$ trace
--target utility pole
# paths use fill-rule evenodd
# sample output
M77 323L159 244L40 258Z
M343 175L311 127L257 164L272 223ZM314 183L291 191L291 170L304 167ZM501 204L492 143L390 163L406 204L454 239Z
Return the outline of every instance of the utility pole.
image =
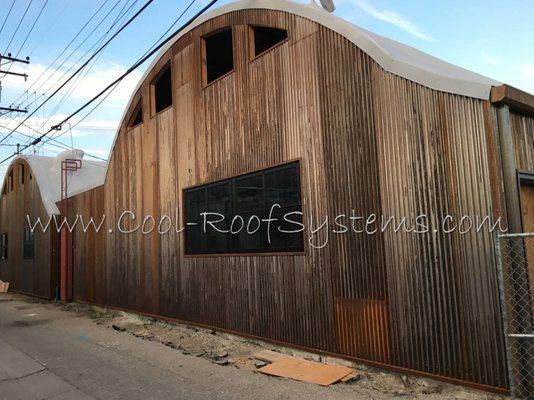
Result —
M30 60L29 56L24 59L20 59L13 57L11 53L8 53L7 56L0 54L0 70L0 74L11 75L23 77L26 82L28 76L26 73L12 72L8 69L9 70L1 70L1 66L10 63L17 63L30 64ZM13 112L18 112L27 113L27 110L23 109L8 107L0 107L0 111ZM0 83L0 102L1 100L1 94L2 90L1 85L1 80ZM2 64L3 60L7 61Z
M18 62L19 63L29 64L30 62L30 58L26 56L26 59L20 59L12 57L11 53L7 53L9 54L7 56L3 55L0 54L0 67L2 64L2 60L8 60L3 65L10 63ZM9 75L13 75L20 76L25 78L25 80L27 79L28 75L23 73L11 72L8 70L0 70L0 74L1 73Z

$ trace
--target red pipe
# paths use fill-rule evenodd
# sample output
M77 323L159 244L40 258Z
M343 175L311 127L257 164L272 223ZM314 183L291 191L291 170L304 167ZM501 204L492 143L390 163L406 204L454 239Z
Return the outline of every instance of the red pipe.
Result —
M72 232L68 229L67 222L67 218L68 204L67 200L68 196L68 184L67 180L69 171L76 171L82 167L82 161L78 159L66 159L61 162L61 193L62 211L60 241L60 299L66 301L72 300L73 294L73 278L72 259L73 255L72 242Z

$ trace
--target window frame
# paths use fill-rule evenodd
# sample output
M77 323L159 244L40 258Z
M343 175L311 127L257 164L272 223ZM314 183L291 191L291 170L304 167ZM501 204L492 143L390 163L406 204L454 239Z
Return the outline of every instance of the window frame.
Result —
M23 229L23 244L22 248L23 250L23 254L22 256L23 260L33 260L35 257L35 237L34 232L32 232L29 226L25 226ZM30 257L27 253L27 249L31 246L31 255ZM27 232L30 239L27 239L26 234Z
M165 62L153 79L150 82L149 87L150 109L150 114L151 118L152 118L166 111L174 106L175 97L173 92L174 84L173 70L172 59L170 59L166 62ZM168 106L156 112L156 83L167 70L170 70L171 82L171 104Z
M249 55L249 63L250 63L263 56L273 50L281 46L289 41L290 34L288 29L258 24L249 24L247 27L248 51ZM255 53L255 27L265 28L269 28L283 30L287 31L287 37L283 40L279 42L258 54Z
M201 70L201 89L204 89L219 81L235 72L236 68L235 43L235 38L233 26L229 25L212 31L200 37L200 54L201 60L200 64ZM207 58L206 39L207 39L226 30L230 30L232 35L232 69L213 80L208 83L207 68Z
M144 123L144 119L142 103L142 99L139 99L139 100L130 115L126 126L127 130L131 130L136 128ZM132 123L134 119L134 118L138 111L142 112L141 113L141 122L138 123L134 125Z
M7 184L8 186L7 193L9 193L13 191L14 189L14 168L11 168L8 175L8 180Z
M5 232L0 235L0 260L7 260L9 255L9 249L8 232Z
M186 192L195 189L201 189L219 184L228 181L231 186L235 185L235 180L245 176L268 172L272 170L296 163L298 171L297 175L299 182L299 201L300 209L304 222L305 208L302 195L303 170L303 164L301 158L294 158L286 161L247 171L236 175L232 175L213 181L206 181L202 183L182 188L182 216L181 221L184 228L184 233L182 241L182 257L187 258L220 257L240 257L263 256L305 256L308 248L303 231L302 233L302 250L278 251L234 252L204 253L187 253L187 246L188 235L187 222L187 205ZM242 211L237 213L242 216L248 212ZM231 194L230 203L235 199ZM291 208L296 206L287 206Z

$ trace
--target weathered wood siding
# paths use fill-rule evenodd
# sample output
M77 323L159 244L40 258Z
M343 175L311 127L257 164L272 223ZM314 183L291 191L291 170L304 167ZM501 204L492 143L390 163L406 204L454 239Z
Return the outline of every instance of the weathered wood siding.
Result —
M103 188L73 197L73 209L83 213L104 212L110 225L83 243L81 232L76 233L75 269L77 298L222 328L308 348L496 387L507 386L491 234L396 233L328 235L329 244L319 251L306 244L305 255L184 257L183 234L120 234L113 225L124 210L133 210L138 218L127 226L139 225L145 215L167 215L183 224L182 189L299 158L301 165L304 221L314 229L330 216L330 229L337 214L378 215L413 218L421 213L432 217L432 229L446 214L479 216L495 214L491 199L500 197L499 184L490 180L498 174L495 144L486 102L434 91L385 72L367 55L338 34L302 18L280 12L250 10L226 14L201 25L178 40L153 69L136 95L125 121L139 100L143 103L144 123L130 130L121 125ZM234 33L234 72L204 88L201 83L200 38L208 32L231 25ZM290 39L251 62L247 53L247 23L287 28ZM149 82L170 59L173 73L174 106L152 117L149 112ZM321 245L328 236L324 228L311 242Z
M518 169L525 171L534 171L534 116L529 116L511 111L510 116L510 121L514 138L515 153Z
M32 172L28 163L20 159L7 171L4 185L7 185L7 176L13 171L13 190L5 194L2 192L0 199L0 233L8 233L8 260L0 260L0 279L10 282L10 290L21 292L47 298L53 297L58 272L59 260L58 236L53 228L44 232L39 228L34 231L34 259L23 259L23 241L24 227L28 225L26 215L29 215L33 223L39 216L45 225L49 217L42 202L38 184L35 178L30 180L29 177ZM21 185L21 164L25 169L25 183Z

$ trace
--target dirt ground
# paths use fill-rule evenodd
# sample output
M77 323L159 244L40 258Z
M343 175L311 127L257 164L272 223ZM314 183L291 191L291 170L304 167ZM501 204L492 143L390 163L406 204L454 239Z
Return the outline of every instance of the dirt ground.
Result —
M79 316L90 318L94 323L143 340L159 342L185 355L201 357L221 366L251 371L251 374L266 364L253 358L254 353L266 349L305 359L336 365L343 365L355 368L357 375L355 379L347 383L340 383L330 386L335 391L361 393L362 389L371 394L370 398L376 399L389 398L424 399L456 399L460 400L491 399L510 399L505 396L473 390L468 388L423 378L390 372L342 360L299 351L237 336L187 325L175 324L135 314L116 311L105 308L76 303L49 302L23 297L29 303L35 302L75 313Z

